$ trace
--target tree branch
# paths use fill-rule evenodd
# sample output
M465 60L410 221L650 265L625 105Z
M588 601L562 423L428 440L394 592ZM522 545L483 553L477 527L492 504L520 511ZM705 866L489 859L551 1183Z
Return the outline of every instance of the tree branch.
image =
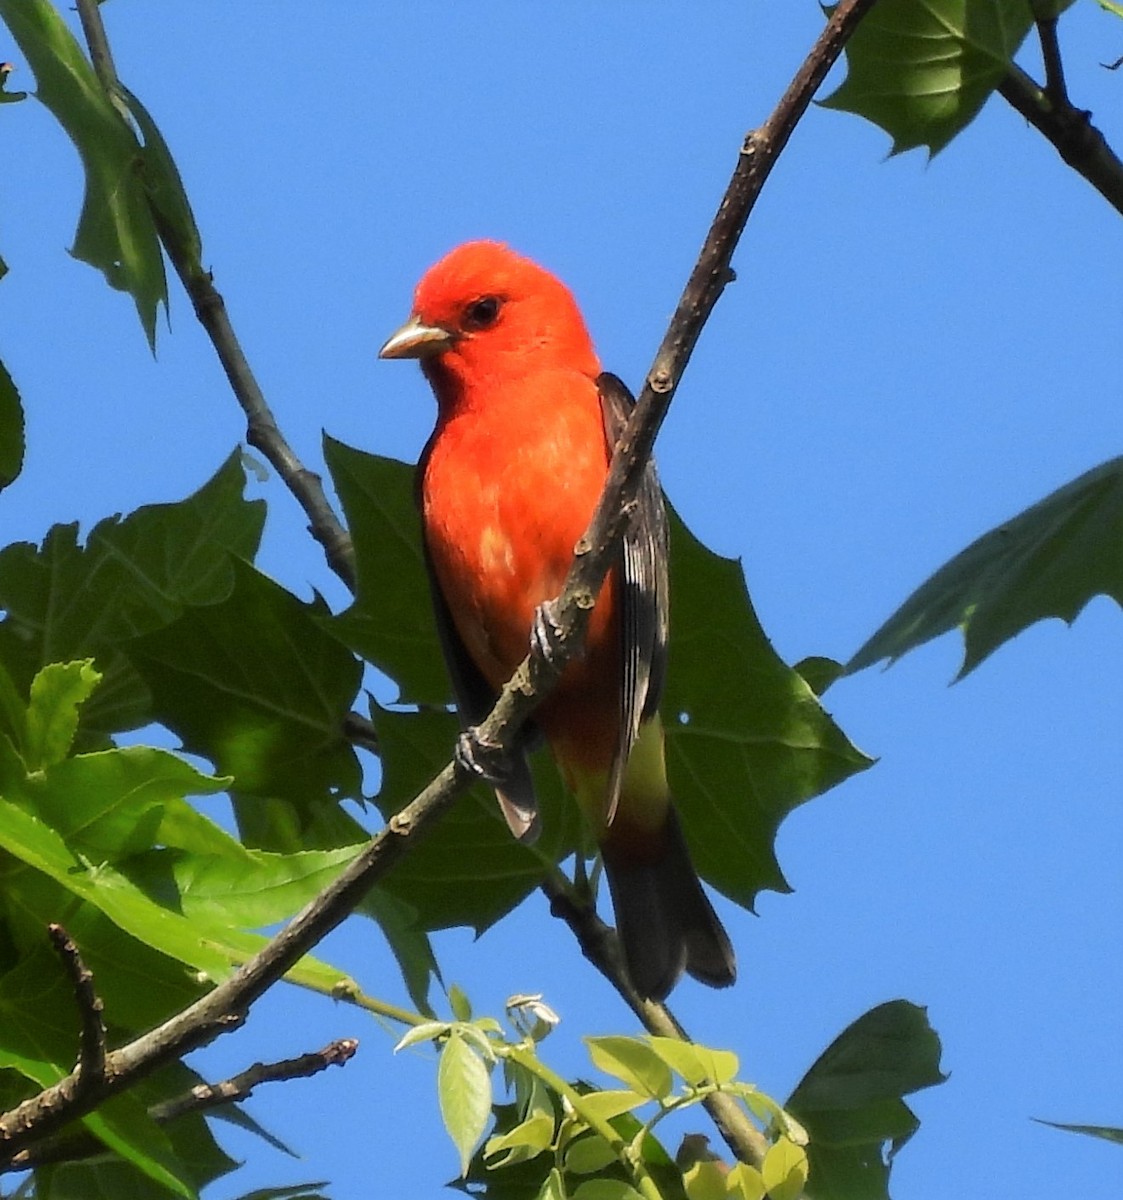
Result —
M310 1077L333 1065L345 1065L357 1051L358 1043L356 1039L339 1039L318 1051L270 1064L257 1063L229 1079L216 1084L200 1084L181 1095L154 1105L148 1109L148 1115L159 1124L167 1124L187 1114L204 1112L216 1107L248 1099L256 1087L264 1083ZM0 1166L0 1173L32 1169L53 1163L78 1161L104 1152L105 1144L88 1132L49 1139L19 1153Z
M1038 22L1047 82L1044 89L1017 65L1011 63L997 89L1000 95L1047 139L1051 142L1065 163L1081 175L1119 212L1123 215L1123 163L1108 144L1101 131L1092 124L1090 113L1075 107L1070 101L1065 84L1054 20Z
M231 323L222 297L214 285L213 276L170 230L154 206L151 211L163 249L191 299L197 318L209 337L226 374L232 390L247 419L247 443L262 452L309 518L311 535L322 545L328 565L350 590L355 591L354 555L350 536L329 503L319 475L305 467L283 435L253 373ZM121 100L120 86L101 15L99 0L75 0L96 74L108 97L132 129L130 113Z
M731 257L756 199L789 136L850 35L875 0L844 0L836 6L823 32L770 118L746 137L730 183L616 451L603 494L590 527L577 546L574 562L553 610L561 636L548 662L535 650L520 665L478 731L482 744L512 747L517 732L579 650L591 610L633 510L638 487L656 435L703 326L729 279ZM361 850L351 864L251 960L206 995L155 1030L106 1055L104 1077L96 1093L73 1096L74 1074L0 1118L0 1139L10 1157L49 1128L81 1115L167 1061L206 1044L221 1033L239 1026L253 1002L353 910L372 885L404 855L411 842L429 830L473 779L451 762ZM207 278L184 280L205 325L226 328L221 301ZM247 367L227 371L245 409L244 391L249 393L252 430L258 406L268 414ZM655 1032L683 1034L666 1008L640 1001L642 1018ZM759 1160L759 1145L722 1128L734 1152L747 1161ZM220 354L229 353L244 363L231 332L215 341ZM622 976L619 983L597 962L632 1007L638 999ZM291 489L303 468L285 478Z
M104 1075L106 1054L106 1032L102 1015L104 1004L96 992L92 973L85 964L75 943L61 925L52 923L48 927L48 935L72 982L80 1018L79 1062L76 1071L78 1091L96 1087Z

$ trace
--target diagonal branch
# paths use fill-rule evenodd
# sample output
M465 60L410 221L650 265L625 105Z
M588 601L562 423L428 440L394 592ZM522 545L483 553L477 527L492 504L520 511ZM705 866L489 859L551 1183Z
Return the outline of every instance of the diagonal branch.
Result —
M1017 65L1011 63L997 89L1000 95L1053 145L1065 163L1086 179L1118 212L1123 213L1123 163L1112 149L1099 129L1092 124L1090 112L1075 107L1068 95L1057 34L1057 17L1042 17L1037 22L1046 82L1044 88Z
M308 516L310 532L323 548L328 565L350 590L354 590L354 556L350 536L328 501L320 476L303 465L283 434L249 364L229 318L223 298L214 285L212 273L201 266L197 252L182 244L153 204L152 213L163 249L183 283L198 319L209 336L237 400L247 419L247 442L263 454ZM122 92L100 11L100 0L75 0L94 69L105 92L132 129L128 107L122 103Z
M589 615L628 522L651 447L702 328L732 274L729 262L758 194L797 123L849 36L875 0L842 0L769 120L746 137L733 176L614 456L605 489L589 529L580 541L564 589L553 607L560 637L548 663L536 649L524 660L477 731L482 742L505 749L580 648ZM451 762L361 850L351 864L251 960L202 998L154 1030L107 1054L103 1081L96 1093L73 1096L74 1074L0 1118L0 1141L9 1156L63 1121L83 1115L107 1097L120 1092L161 1064L206 1044L223 1032L240 1026L252 1004L323 937L345 919L368 891L443 814L474 779ZM736 1111L721 1128L739 1159L759 1162L760 1146L747 1133L753 1127ZM643 1020L659 1033L682 1033L663 1005L643 1004ZM613 976L598 950L594 961L630 1003L630 984Z

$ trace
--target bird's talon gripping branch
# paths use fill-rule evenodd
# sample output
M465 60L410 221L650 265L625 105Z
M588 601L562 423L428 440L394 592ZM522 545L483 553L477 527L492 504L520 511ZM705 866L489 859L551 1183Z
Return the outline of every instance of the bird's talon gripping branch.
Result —
M563 640L563 630L557 616L557 601L549 600L537 606L534 611L531 633L531 645L533 650L540 655L546 663L552 663Z
M474 726L459 733L454 750L454 756L457 766L466 773L492 786L501 788L509 781L511 774L510 761L500 747L482 739Z

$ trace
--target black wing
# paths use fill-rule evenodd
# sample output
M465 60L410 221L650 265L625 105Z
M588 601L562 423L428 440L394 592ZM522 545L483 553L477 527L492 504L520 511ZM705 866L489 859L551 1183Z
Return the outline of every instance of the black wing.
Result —
M664 684L669 623L668 526L662 491L654 464L649 461L639 490L637 508L623 540L618 565L620 600L621 692L620 697L620 739L609 782L605 817L610 821L618 801L623 774L640 725L657 714ZM606 372L597 379L607 444L614 449L634 405L634 399L625 384L616 376Z
M428 546L423 531L422 546L439 641L450 679L462 728L478 725L494 707L498 695L480 672L460 637L433 567ZM528 722L521 731L518 745L509 755L508 773L495 789L500 808L511 832L519 841L532 842L537 838L540 828L535 791L527 755L536 743L538 735L532 723ZM427 446L417 469L416 501L421 509L420 482L423 476L428 450Z

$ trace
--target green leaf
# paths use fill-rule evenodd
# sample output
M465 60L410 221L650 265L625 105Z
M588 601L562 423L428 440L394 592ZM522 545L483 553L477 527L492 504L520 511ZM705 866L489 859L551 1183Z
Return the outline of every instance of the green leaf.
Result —
M76 756L29 777L19 790L8 795L50 826L66 841L69 849L94 862L116 862L150 848L158 840L182 841L213 854L218 845L236 844L221 829L193 810L183 799L188 795L209 795L222 791L227 781L200 773L195 767L167 751L138 746ZM164 822L169 810L186 818L177 825L174 815Z
M1102 9L1119 17L1123 18L1123 3L1118 3L1117 0L1098 0Z
M630 1185L622 1181L605 1179L584 1181L572 1194L572 1200L644 1200L641 1194Z
M178 1159L167 1134L148 1114L142 1103L134 1096L125 1094L114 1097L100 1105L94 1114L82 1119L85 1126L108 1148L160 1186L179 1196L192 1198L198 1195L183 1165Z
M673 1079L668 1065L651 1044L640 1039L621 1036L585 1037L585 1043L593 1063L603 1072L621 1080L633 1090L643 1095L662 1100L669 1096L673 1089Z
M730 1194L736 1200L764 1200L765 1194L765 1187L763 1179L759 1171L750 1165L742 1163L736 1163L732 1168L727 1178Z
M556 1122L552 1116L539 1111L504 1134L488 1139L483 1152L491 1167L498 1168L527 1161L539 1155L552 1144Z
M822 696L835 680L845 672L844 665L831 658L823 656L810 656L794 664L793 670L800 675L817 696Z
M49 108L78 149L85 174L85 197L72 254L102 271L111 285L132 295L150 345L154 346L157 306L168 301L161 247L138 170L143 153L131 128L107 97L86 57L49 0L0 0L0 13L36 76L38 98Z
M414 498L414 468L396 460L366 454L325 436L323 453L347 520L355 548L357 568L356 602L336 620L337 633L348 645L391 677L399 685L402 701L442 706L452 698L448 676L440 653L428 582L421 550L421 525Z
M691 1042L669 1037L651 1036L649 1040L655 1053L692 1086L697 1087L707 1082L722 1085L734 1079L739 1069L739 1061L737 1055L729 1051L711 1049Z
M132 728L151 720L147 690L120 650L123 642L176 619L184 605L212 604L227 596L233 586L232 556L254 557L264 521L264 504L243 500L244 474L236 452L202 488L182 502L142 507L128 517L103 519L91 532L84 548L79 547L75 525L54 526L40 548L18 542L0 551L0 657L25 695L36 672L46 664L94 657L105 678L93 699L83 708L82 725L87 743L104 744L106 734Z
M618 1161L616 1152L606 1139L598 1134L589 1132L571 1141L565 1146L564 1159L564 1167L567 1173L578 1175L588 1175L600 1172Z
M318 1190L329 1186L328 1181L317 1181L312 1183L260 1189L245 1193L235 1200L328 1200L326 1193L322 1193Z
M467 1174L473 1151L481 1139L491 1115L492 1094L490 1072L480 1057L464 1039L460 1032L454 1029L443 1047L438 1067L438 1096L443 1122L459 1153L462 1176Z
M699 543L671 511L671 597L672 631L664 708L669 779L698 872L728 896L749 908L760 890L790 891L776 860L773 844L780 822L791 810L872 763L851 744L823 709L808 684L776 655L756 618L739 563L714 554Z
M134 94L118 82L115 90L127 106L143 137L142 178L159 233L166 243L174 248L182 269L190 276L202 272L201 258L202 250L201 237L176 164L163 137L148 111Z
M4 365L0 362L0 490L4 489L17 478L22 468L25 449L25 427L23 410L19 394L11 377ZM5 273L0 259L0 279ZM7 95L0 90L0 97Z
M975 118L1006 72L1016 51L1034 22L1027 0L879 0L844 48L849 72L841 86L823 103L825 107L856 113L879 125L893 138L892 154L925 144L935 154Z
M128 654L152 693L154 716L179 735L187 749L213 761L221 773L233 777L236 791L283 797L310 807L360 793L360 772L354 750L344 736L342 724L361 681L361 664L325 630L314 609L241 561L233 561L234 590L220 603L188 608L177 620L130 643Z
M93 667L91 659L80 662L50 664L39 671L32 683L26 719L26 733L22 748L25 762L29 771L39 771L61 762L69 752L78 727L80 706L90 697L102 677Z
M940 1044L921 1007L899 1000L883 1004L867 1012L840 1034L808 1071L784 1107L803 1124L809 1135L810 1190L817 1200L865 1200L887 1196L889 1163L920 1124L900 1097L944 1081L945 1077L939 1070Z
M1032 623L1052 615L1071 623L1092 597L1103 592L1123 606L1123 456L1096 467L972 543L921 585L852 658L845 669L851 674L887 657L891 664L904 653L959 625L964 631L965 652L960 679L997 648Z
M583 1095L581 1101L581 1111L594 1119L611 1121L651 1101L649 1094L628 1089L608 1090L590 1090Z
M1040 1123L1061 1130L1099 1138L1118 1144L1123 1144L1123 1129L1109 1126L1062 1123L1035 1118Z
M785 1137L780 1137L767 1151L761 1167L761 1176L770 1200L800 1200L808 1175L808 1162L806 1152Z

